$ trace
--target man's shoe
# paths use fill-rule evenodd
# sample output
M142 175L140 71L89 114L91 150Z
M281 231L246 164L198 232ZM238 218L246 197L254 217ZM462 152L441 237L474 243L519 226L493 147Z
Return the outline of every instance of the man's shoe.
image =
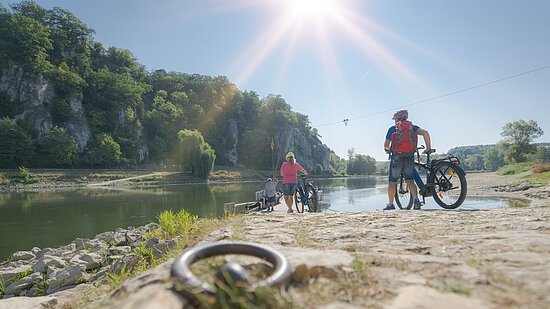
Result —
M414 202L414 206L413 209L416 210L421 210L422 204L419 200L417 200Z
M394 210L396 209L394 205L392 204L387 204L385 208L382 209L385 210Z

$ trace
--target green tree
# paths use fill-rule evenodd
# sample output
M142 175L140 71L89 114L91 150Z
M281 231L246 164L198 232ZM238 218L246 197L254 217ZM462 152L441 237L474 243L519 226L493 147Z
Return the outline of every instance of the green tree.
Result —
M491 170L493 171L504 165L504 155L502 151L497 147L495 147L487 149L483 156L484 165L485 169Z
M482 156L478 154L476 154L468 157L465 162L468 167L472 170L483 170L484 166L484 161Z
M507 156L511 162L524 162L528 154L535 153L536 149L532 144L533 141L544 134L543 130L538 126L537 122L530 120L528 121L520 120L505 124L503 131L501 134L510 145Z
M368 155L355 154L352 159L347 162L347 173L351 175L355 174L356 175L368 175L376 173L376 160Z
M546 163L550 163L550 147L546 146L539 146L537 147L537 151L535 154L534 158L537 162Z
M27 165L34 161L34 150L31 138L26 131L12 120L8 118L0 119L0 167L5 168L12 168L24 165Z
M179 144L179 150L177 154L181 160L181 167L182 171L189 173L193 176L206 179L213 169L216 156L213 150L208 143L206 143L201 133L196 130L182 130L178 132Z
M36 72L44 73L49 71L52 67L51 63L47 60L48 56L48 52L52 49L52 44L50 38L50 32L48 28L38 21L30 17L18 14L13 15L9 15L2 14L2 21L0 21L0 60L9 61L13 63L30 69Z
M121 154L120 145L109 135L101 133L96 136L95 139L87 153L87 162L95 166L109 167L116 166L121 158Z
M55 127L52 129L47 131L36 141L37 149L42 166L49 167L63 167L70 166L74 161L78 146L74 138L70 136L64 128Z

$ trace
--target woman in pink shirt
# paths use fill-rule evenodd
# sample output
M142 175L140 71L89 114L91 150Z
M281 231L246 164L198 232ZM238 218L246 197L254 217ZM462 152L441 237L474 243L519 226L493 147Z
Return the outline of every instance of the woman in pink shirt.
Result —
M292 213L293 211L292 207L294 202L294 197L298 181L297 174L298 170L305 175L309 174L303 169L301 165L294 161L294 155L292 152L288 152L286 156L287 161L282 164L281 169L281 175L283 178L283 191L285 203L287 205L288 209L287 213Z

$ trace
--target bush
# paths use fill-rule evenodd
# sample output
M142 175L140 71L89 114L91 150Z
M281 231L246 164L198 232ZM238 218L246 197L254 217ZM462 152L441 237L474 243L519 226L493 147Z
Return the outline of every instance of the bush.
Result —
M23 184L30 184L37 183L38 181L37 177L29 171L30 170L22 166L20 167L19 168L19 172L20 171L16 181Z
M550 171L550 163L536 163L538 164L534 164L532 170L534 174L539 174Z
M533 162L526 162L522 163L518 163L514 164L506 165L498 169L497 173L500 175L513 175L517 174L531 170L533 166Z

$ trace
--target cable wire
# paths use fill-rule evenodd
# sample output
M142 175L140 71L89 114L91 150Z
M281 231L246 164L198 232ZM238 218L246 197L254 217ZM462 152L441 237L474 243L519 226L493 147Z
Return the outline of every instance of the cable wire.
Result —
M440 99L446 97L476 89L484 87L518 77L530 74L532 73L550 68L550 65L545 66L534 69L502 78L459 90L451 92L438 96L417 101L404 105L392 107L392 108L385 110L345 119L340 121L336 121L324 123L316 125L312 125L311 127L317 127L343 123L347 125L348 121L360 119L381 114L392 111L398 109L415 105L423 103Z

